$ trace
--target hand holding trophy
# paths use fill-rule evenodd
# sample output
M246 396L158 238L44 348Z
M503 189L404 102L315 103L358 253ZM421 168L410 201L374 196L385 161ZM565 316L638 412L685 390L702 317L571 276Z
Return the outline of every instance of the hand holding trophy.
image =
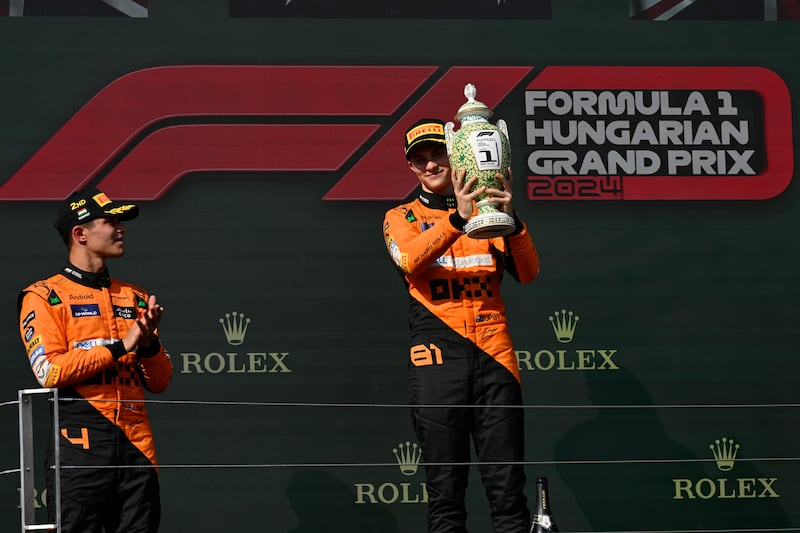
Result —
M500 118L495 126L487 121L494 113L486 105L475 99L477 92L474 85L467 84L463 92L468 101L460 107L455 117L461 124L460 130L454 131L454 122L448 122L445 126L445 138L451 167L455 169L466 169L466 179L477 177L472 190L482 187L503 190L503 184L496 174L502 174L507 180L510 161L510 147L506 122ZM477 214L470 219L464 227L464 232L471 238L482 239L508 235L514 231L515 225L513 217L503 212L487 199L488 194L480 194L476 203Z

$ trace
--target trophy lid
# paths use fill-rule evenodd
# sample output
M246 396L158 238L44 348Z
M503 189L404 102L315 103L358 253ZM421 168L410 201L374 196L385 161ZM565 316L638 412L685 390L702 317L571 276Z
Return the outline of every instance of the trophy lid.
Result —
M467 102L461 105L455 117L457 120L462 121L466 117L471 117L487 119L493 115L493 111L490 109L483 103L475 99L477 92L476 88L473 84L469 83L464 87L464 94L467 99Z

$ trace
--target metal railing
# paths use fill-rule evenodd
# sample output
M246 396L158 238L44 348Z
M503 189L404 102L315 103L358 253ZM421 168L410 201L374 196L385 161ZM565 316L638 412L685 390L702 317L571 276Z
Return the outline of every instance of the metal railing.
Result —
M61 531L61 519L60 454L58 442L59 430L58 388L47 388L45 389L24 389L18 391L19 420L20 486L21 533L31 531ZM36 507L34 485L35 474L34 461L34 440L33 407L32 396L41 394L51 394L52 407L54 468L55 514L56 519L55 523L36 523L35 511Z

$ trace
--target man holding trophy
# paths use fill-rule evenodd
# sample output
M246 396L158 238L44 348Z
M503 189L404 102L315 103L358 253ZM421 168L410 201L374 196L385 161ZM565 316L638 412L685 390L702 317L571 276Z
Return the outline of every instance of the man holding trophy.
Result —
M539 271L538 255L525 225L513 210L506 135L485 120L492 112L474 99L474 86L465 92L469 99L456 116L462 125L458 133L439 119L421 119L406 130L404 146L409 168L418 178L422 189L416 199L387 211L383 226L385 245L408 290L410 335L410 399L413 423L423 451L428 491L428 532L466 532L465 498L472 442L475 448L478 466L489 503L495 533L528 533L532 521L524 491L524 418L518 364L510 337L499 285L504 271L521 283L532 283ZM469 236L463 229L482 213L484 219ZM459 144L473 148L472 160L458 148ZM463 131L469 140L452 139ZM481 123L480 127L466 127L470 122Z

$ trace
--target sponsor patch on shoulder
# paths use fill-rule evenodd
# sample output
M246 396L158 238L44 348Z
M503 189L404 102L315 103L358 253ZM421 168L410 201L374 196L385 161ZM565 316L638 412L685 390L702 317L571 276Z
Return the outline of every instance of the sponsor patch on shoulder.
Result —
M51 306L57 305L62 303L62 301L55 291L51 289L49 294L48 297L48 301Z
M32 310L23 320L22 323L22 328L26 328L29 324L35 317L35 311Z
M45 350L44 345L40 345L32 351L30 352L29 357L29 361L32 367L34 366L36 362L39 357L44 355Z
M33 350L39 346L43 345L42 339L41 335L40 335L30 340L26 348L27 354L31 354Z

